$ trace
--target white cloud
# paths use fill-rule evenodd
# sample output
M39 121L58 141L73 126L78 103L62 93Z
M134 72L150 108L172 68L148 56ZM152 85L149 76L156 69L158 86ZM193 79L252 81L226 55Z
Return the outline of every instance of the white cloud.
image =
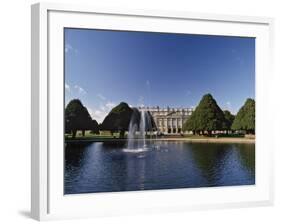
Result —
M227 101L226 104L227 109L230 110L231 110L232 106L230 101Z
M230 101L227 101L226 104L225 109L229 111L233 114L236 114L235 110L234 110Z
M66 82L65 84L65 90L69 92L70 92L70 87Z
M98 109L96 110L94 110L90 108L88 108L88 111L92 118L93 119L95 119L98 123L102 123L103 120L107 114L106 114L102 111Z
M106 97L99 93L99 94L96 95L102 100L106 100Z
M84 95L88 93L81 87L77 85L74 86L74 87L78 92L79 94Z
M116 107L116 103L109 101L107 102L102 104L96 109L88 109L89 112L92 118L93 119L97 120L98 123L102 123L104 119L108 114L115 105Z
M116 104L113 102L107 102L105 105L106 107L112 109Z
M69 44L65 44L65 52L67 53L72 50L73 50L73 47Z
M73 47L73 46L67 43L65 45L65 53L67 53L71 51L76 52L74 53L78 53L78 50L74 48Z

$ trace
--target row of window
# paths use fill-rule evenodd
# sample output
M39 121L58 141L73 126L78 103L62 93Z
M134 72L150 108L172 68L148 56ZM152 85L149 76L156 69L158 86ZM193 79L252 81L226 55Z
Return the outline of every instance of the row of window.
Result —
M170 134L177 133L181 133L182 131L182 129L180 128L169 128L161 131L166 132Z
M167 125L170 126L182 126L182 125L185 121L186 120L178 119L167 119L167 122L166 119L158 119L157 122L157 126L162 127L162 126L166 126L166 121L167 123Z
M166 112L151 112L152 116L166 116L169 114ZM184 116L189 116L193 113L191 112L182 112L180 113L179 114L179 115Z

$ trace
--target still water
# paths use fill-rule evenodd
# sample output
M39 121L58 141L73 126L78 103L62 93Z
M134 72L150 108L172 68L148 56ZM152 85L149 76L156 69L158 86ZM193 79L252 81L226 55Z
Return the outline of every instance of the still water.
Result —
M221 186L246 185L251 185L255 184L255 144L205 143L190 143L179 141L159 141L148 143L147 150L130 150L126 149L126 143L122 142L105 142L83 143L67 143L65 150L65 163L64 190L65 194L104 192L128 191L162 189Z

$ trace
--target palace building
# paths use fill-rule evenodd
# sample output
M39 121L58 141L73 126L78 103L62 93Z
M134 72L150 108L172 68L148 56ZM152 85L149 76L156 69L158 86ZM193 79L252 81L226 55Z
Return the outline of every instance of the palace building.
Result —
M142 110L149 111L151 114L154 120L158 130L158 132L165 134L183 134L183 125L190 115L192 114L193 110L192 108L171 108L169 107L165 108L161 108L157 107L141 107L137 108L141 111Z

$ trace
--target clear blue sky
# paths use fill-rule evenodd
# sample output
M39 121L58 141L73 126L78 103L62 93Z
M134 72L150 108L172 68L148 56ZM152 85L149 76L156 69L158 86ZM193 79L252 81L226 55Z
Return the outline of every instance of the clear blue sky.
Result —
M92 117L100 122L112 107L123 101L133 106L144 104L149 106L192 107L196 106L204 94L211 93L222 109L228 109L235 114L243 104L247 98L255 98L255 38L248 38L217 36L139 32L131 32L76 29L65 29L65 92L66 104L73 98L79 98L84 105L88 107Z

